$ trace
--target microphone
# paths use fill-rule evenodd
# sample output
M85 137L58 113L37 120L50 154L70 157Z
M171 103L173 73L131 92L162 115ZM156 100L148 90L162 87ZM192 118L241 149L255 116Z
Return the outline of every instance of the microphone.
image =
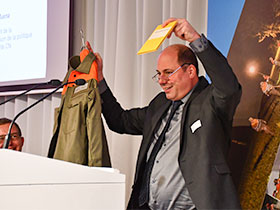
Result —
M83 79L78 79L74 81L75 84L79 86L82 85L83 85L87 82ZM72 83L74 82L70 82L66 84Z
M60 82L60 85L52 91L44 96L42 97L38 100L29 106L27 107L16 115L10 124L9 129L4 141L3 148L7 149L9 145L9 143L11 139L11 131L12 127L14 124L17 118L25 112L42 101L46 98L51 95L57 91L62 87L65 85L69 84L74 83L79 86L79 85L83 85L87 82L83 79L78 79L73 82L68 82L61 84L62 83L58 80L56 80L54 83L58 84L58 81Z
M57 86L61 85L63 83L61 81L57 79L52 79L54 80L49 80L51 81L47 82L48 85Z
M28 89L20 94L17 95L12 97L5 101L0 103L0 106L16 98L26 94L27 93L34 89L35 89L40 86L46 85L57 86L61 84L61 81L56 79L52 80L48 81L50 82L42 83L38 84Z

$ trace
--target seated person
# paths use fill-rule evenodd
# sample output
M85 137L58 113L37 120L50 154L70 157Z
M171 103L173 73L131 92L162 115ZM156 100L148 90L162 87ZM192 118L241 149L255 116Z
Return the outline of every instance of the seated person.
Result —
M21 151L23 146L24 140L24 139L22 136L21 130L16 122L14 124L11 130L11 138L9 144L8 149L16 150L17 151ZM5 138L8 133L9 127L11 122L13 122L9 119L5 118L0 118L0 148L2 148L5 140Z

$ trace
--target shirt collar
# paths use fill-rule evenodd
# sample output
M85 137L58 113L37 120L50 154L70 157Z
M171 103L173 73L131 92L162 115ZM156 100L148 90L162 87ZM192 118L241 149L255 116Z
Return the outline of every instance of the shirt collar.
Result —
M198 85L198 81L195 86L180 100L185 104L186 103L193 91L196 87Z

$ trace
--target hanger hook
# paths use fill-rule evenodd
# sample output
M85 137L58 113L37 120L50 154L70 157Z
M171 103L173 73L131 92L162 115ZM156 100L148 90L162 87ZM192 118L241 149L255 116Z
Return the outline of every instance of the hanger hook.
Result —
M81 50L85 49L86 47L85 43L84 34L82 29L80 29L81 40L82 42L82 46Z

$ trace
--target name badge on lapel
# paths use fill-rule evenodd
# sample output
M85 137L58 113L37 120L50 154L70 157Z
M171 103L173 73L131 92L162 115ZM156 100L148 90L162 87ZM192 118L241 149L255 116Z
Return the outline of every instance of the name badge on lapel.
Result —
M192 124L190 128L191 128L192 133L194 133L197 129L201 127L202 125L200 120L195 121L193 124Z
M74 89L74 94L78 93L79 92L88 88L88 83L86 83L83 85L77 86L75 90Z

